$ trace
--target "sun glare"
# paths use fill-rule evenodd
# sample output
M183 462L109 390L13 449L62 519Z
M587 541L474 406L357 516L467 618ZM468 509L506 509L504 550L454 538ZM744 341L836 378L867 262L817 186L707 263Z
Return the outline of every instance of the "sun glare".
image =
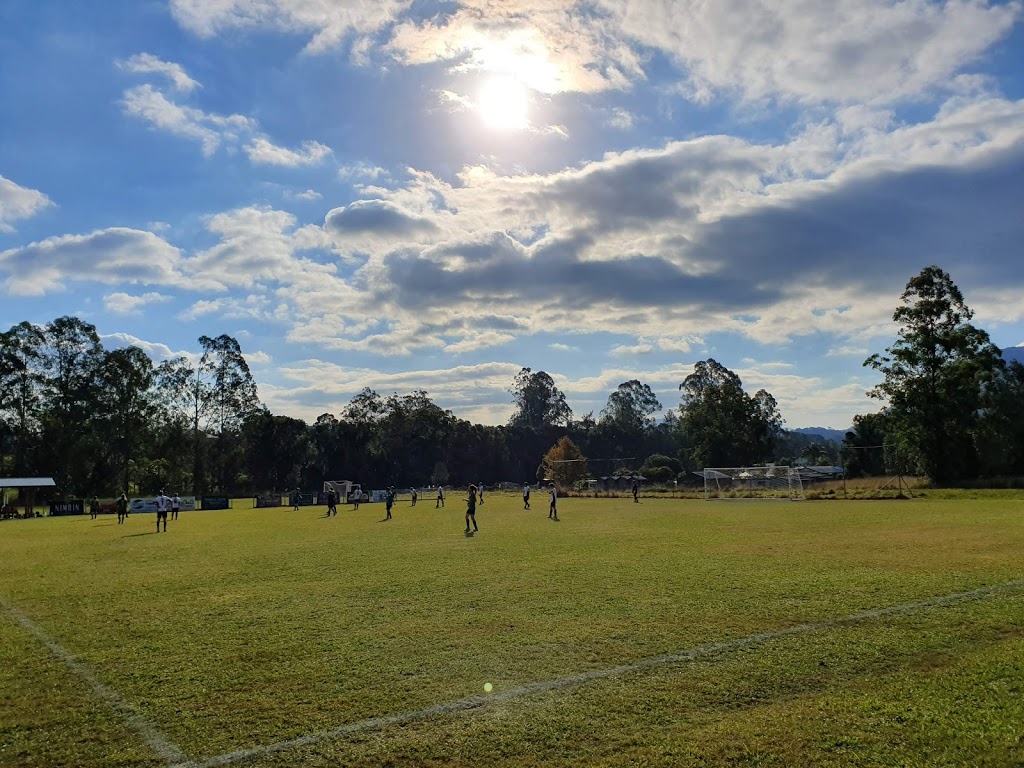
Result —
M478 109L483 120L491 127L502 130L520 130L528 126L528 99L526 87L514 78L508 77L494 77L484 83L478 98Z

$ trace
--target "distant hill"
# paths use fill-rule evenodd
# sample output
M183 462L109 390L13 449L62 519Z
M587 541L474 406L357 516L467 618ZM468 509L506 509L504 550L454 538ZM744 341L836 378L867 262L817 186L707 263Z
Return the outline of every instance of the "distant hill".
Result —
M1008 362L1016 361L1024 365L1024 346L1016 346L1002 349L1002 357Z
M823 427L810 427L806 428L797 428L788 431L800 434L818 436L826 440L837 442L841 443L845 436L847 430L841 430Z

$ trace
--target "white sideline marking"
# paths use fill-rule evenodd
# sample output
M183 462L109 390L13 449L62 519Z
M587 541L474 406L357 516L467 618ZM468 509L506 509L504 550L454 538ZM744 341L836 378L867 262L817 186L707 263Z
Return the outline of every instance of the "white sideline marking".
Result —
M181 749L165 737L159 730L143 717L123 698L114 690L100 681L89 667L77 659L67 650L50 638L41 627L13 606L0 599L0 604L17 623L33 635L55 655L92 688L93 692L126 720L127 722L158 755L169 763L180 763L188 758Z
M996 592L1024 586L1023 579L885 608L876 609L814 623L796 625L782 629L768 631L745 637L697 646L684 651L645 659L629 664L581 673L573 676L528 684L485 696L473 696L423 709L368 719L287 740L228 753L202 760L181 762L170 768L212 768L297 747L308 746L327 740L356 733L379 730L386 727L504 702L557 689L580 685L591 681L615 677L654 667L693 660L722 651L748 646L787 636L807 633L844 624L981 598Z

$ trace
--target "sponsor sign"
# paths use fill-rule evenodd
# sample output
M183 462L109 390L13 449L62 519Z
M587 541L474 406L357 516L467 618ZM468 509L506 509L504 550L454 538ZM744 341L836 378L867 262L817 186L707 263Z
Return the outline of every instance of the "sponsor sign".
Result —
M50 510L49 514L52 516L69 515L76 515L85 514L85 504L84 500L73 500L71 501L54 502L50 504Z
M289 498L289 504L297 504L300 506L308 506L316 504L315 495L312 491L308 493L304 493L292 494Z
M282 501L282 497L279 495L273 495L269 496L258 496L254 497L254 508L264 508L279 507L283 506Z
M372 490L370 500L371 502L382 503L386 500L387 490Z
M130 512L135 513L157 512L157 497L139 497L130 499ZM194 496L180 497L180 504L179 509L182 511L192 511L196 509L196 500Z
M201 508L204 510L215 510L230 509L230 499L225 496L207 496L201 498Z

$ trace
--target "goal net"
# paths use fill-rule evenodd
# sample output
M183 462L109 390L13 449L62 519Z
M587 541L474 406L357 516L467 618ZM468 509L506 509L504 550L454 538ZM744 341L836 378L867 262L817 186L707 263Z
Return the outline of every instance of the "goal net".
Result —
M333 490L336 494L339 501L345 503L353 489L353 485L352 481L344 480L332 480L334 481L325 480L323 484L323 491L324 495Z
M793 467L769 465L753 467L705 468L700 474L704 477L705 499L803 499L803 482L798 468Z

